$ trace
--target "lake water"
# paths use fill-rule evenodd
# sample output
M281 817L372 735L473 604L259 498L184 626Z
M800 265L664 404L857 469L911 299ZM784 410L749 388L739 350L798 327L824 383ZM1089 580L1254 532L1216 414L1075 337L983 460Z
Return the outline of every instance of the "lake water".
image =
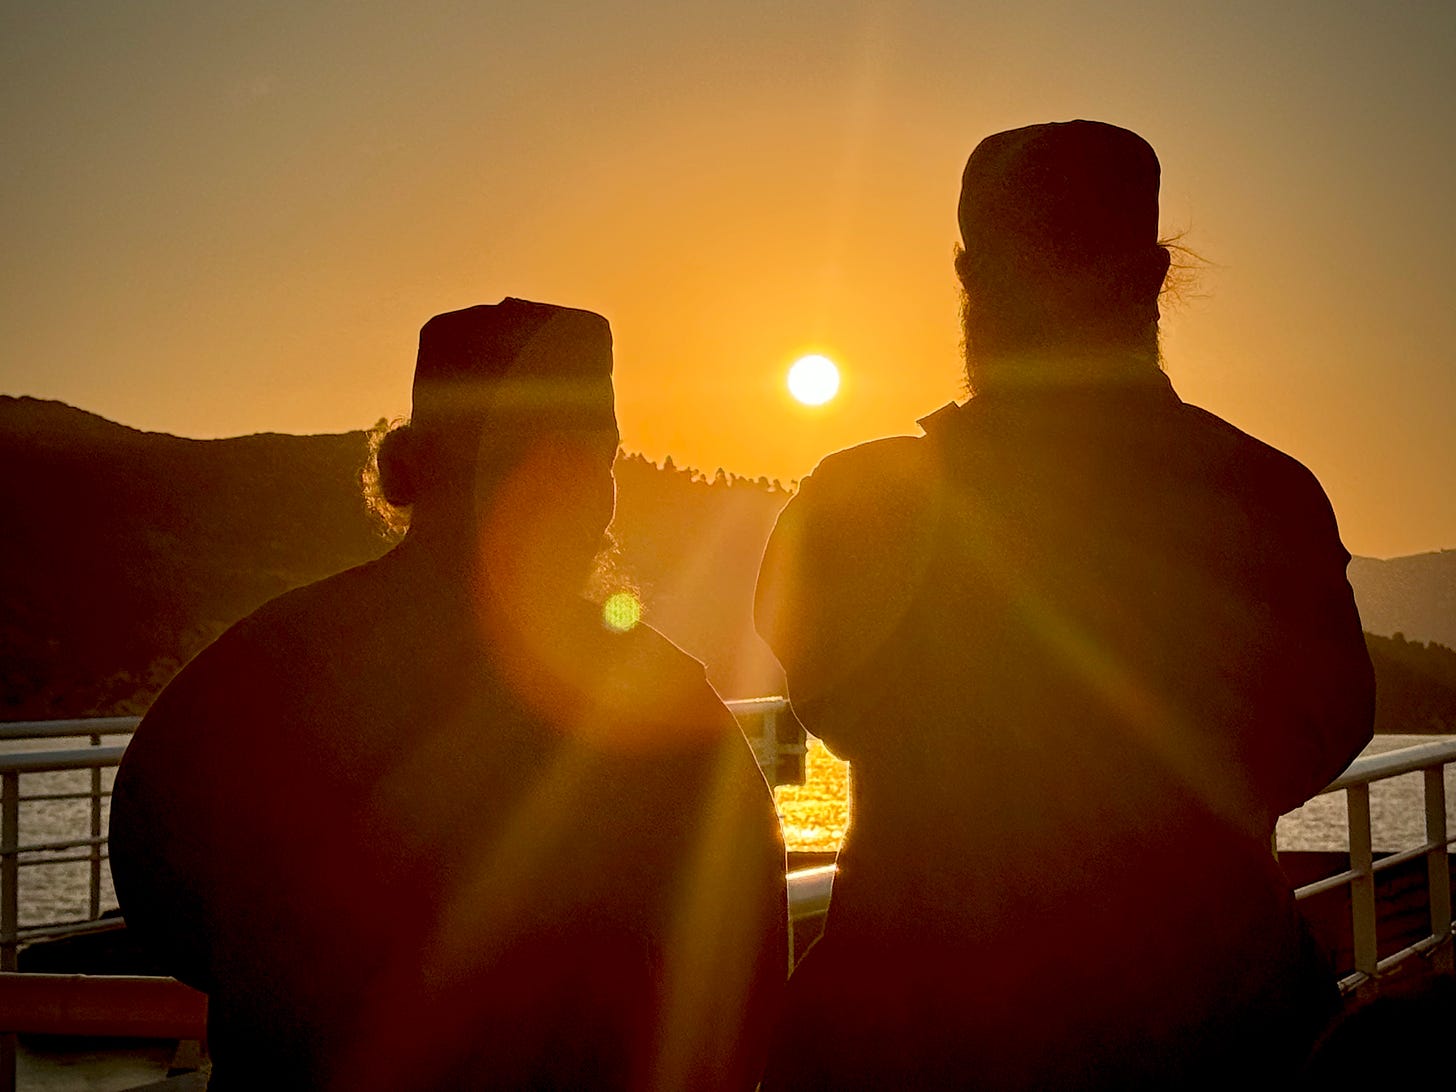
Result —
M780 787L775 793L788 849L804 851L834 851L842 841L849 822L848 767L833 757L817 740L811 740L806 758L806 785ZM86 861L37 865L20 869L20 920L23 925L85 916L90 870ZM1425 841L1422 774L1411 774L1372 785L1371 802L1374 847L1377 851L1402 849ZM1348 836L1344 793L1319 797L1279 821L1280 848L1299 850L1345 850ZM21 844L32 844L89 834L89 801L25 801L21 805ZM26 775L21 780L23 795L85 791L89 786L89 772ZM1379 736L1363 753L1374 754L1442 738L1435 736ZM1446 767L1448 806L1456 805L1456 766ZM102 907L116 906L108 875L103 867ZM59 749L69 740L23 745L26 750ZM30 860L74 855L76 850L31 855ZM115 771L103 771L103 782L108 788ZM106 829L107 809L103 806L102 831ZM125 741L108 737L106 744Z

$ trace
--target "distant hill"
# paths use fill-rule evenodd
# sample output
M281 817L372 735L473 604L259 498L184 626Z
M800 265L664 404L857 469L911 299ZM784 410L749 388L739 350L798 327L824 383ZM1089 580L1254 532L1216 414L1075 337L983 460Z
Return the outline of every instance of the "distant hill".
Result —
M0 536L0 717L13 719L141 710L174 671L227 626L281 592L375 557L386 549L361 500L358 478L368 452L364 433L306 436L267 434L208 442L140 432L57 402L0 396L0 509L8 514L6 534Z
M1376 731L1456 735L1456 651L1441 644L1407 641L1401 636L1390 638L1366 633L1366 639L1376 676Z
M647 620L709 666L710 679L726 699L784 693L783 674L774 656L758 636L752 621L753 592L764 545L789 492L767 479L749 480L720 472L712 480L669 463L661 469L638 454L617 460L618 502L614 533L620 545L620 568L642 592Z
M1363 626L1368 631L1385 637L1400 633L1406 638L1456 647L1456 548L1384 560L1361 557L1353 558L1349 568L1349 578L1357 599Z
M0 720L143 711L176 669L231 623L282 592L377 556L388 546L362 501L359 480L369 452L366 432L311 436L261 435L206 442L137 431L57 402L0 396L0 508L10 516L0 542ZM637 454L618 462L617 567L643 594L647 620L708 665L710 679L726 698L782 692L782 672L751 626L752 591L764 542L790 492L776 482L655 465ZM1350 570L1367 628L1385 636L1368 637L1380 687L1379 731L1456 731L1456 652L1427 643L1450 631L1449 576L1456 550L1387 562L1357 559Z
M301 436L268 434L205 442L132 429L58 402L0 396L0 509L10 514L8 533L0 537L0 720L141 712L176 670L232 623L280 593L381 555L388 545L362 500L360 476L368 457L367 433ZM708 665L710 678L726 698L783 692L782 672L751 626L751 595L762 545L787 494L778 483L655 466L636 455L620 461L616 536L621 545L618 566L644 594L647 619Z

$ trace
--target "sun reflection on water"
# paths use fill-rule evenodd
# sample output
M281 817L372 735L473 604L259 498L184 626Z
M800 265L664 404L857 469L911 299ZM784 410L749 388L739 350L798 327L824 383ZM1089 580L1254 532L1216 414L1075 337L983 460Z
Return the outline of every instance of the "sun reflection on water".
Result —
M775 792L786 848L791 851L838 851L848 826L849 814L848 789L849 766L829 753L820 741L810 738L806 757L806 780L803 786L780 786Z

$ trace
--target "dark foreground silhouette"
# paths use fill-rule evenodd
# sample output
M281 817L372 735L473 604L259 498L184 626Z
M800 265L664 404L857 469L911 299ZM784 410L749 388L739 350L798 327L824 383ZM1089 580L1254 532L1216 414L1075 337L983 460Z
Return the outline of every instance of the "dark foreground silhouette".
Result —
M616 428L612 412L610 335L602 318L583 312L510 300L437 317L422 330L413 422L380 449L381 484L390 502L413 505L406 539L383 558L277 599L231 629L180 673L142 722L117 777L111 834L112 871L127 920L177 977L209 992L213 1087L381 1089L540 1088L751 1088L761 1067L786 968L784 861L770 794L733 719L704 680L703 668L644 625L617 632L578 594L611 514Z
M1442 1081L1437 1074L1450 1069L1437 1046L1435 1053L1412 1047L1418 1044L1446 1044L1456 1023L1456 979L1449 974L1420 976L1383 983L1380 997L1352 1008L1337 1021L1318 1045L1298 1087L1311 1091L1383 1088L1405 1089ZM1390 1049L1397 1043L1406 1045L1407 1049Z
M1170 258L1157 239L1158 162L1145 142L1123 129L1077 121L998 134L978 147L966 169L960 211L970 400L924 419L925 436L875 442L826 458L780 517L764 559L756 605L759 627L786 667L793 703L805 725L852 766L853 815L824 935L792 975L788 1018L764 1088L1181 1088L1291 1080L1338 1001L1331 976L1306 936L1269 846L1274 820L1335 777L1371 736L1371 676L1333 514L1317 482L1300 464L1178 398L1157 364L1157 298Z

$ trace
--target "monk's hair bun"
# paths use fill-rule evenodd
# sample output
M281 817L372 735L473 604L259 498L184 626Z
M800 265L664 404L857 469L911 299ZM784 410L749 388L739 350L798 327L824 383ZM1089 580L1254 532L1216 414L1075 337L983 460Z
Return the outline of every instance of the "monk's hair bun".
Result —
M408 423L393 428L380 439L376 454L379 491L385 501L396 507L409 507L418 499L420 477L418 436Z
M386 541L398 542L410 525L411 505L416 498L420 476L418 471L417 436L403 420L380 419L367 433L367 455L359 473L363 503Z

